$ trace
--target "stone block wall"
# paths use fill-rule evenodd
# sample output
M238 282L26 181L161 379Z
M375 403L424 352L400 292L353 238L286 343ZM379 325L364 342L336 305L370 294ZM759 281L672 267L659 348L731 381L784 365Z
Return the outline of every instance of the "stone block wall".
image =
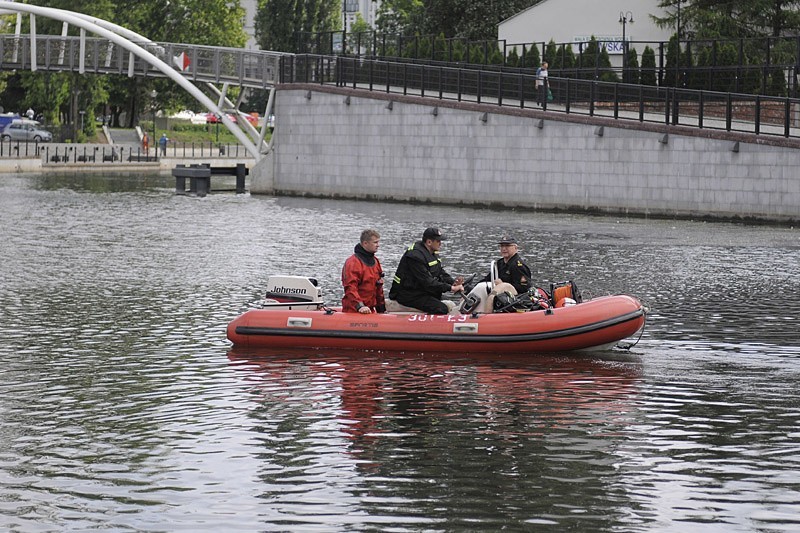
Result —
M693 132L663 126L576 117L537 110L509 110L488 106L406 98L392 95L331 89L315 91L304 87L277 90L277 125L273 158L266 160L272 171L271 179L252 186L251 191L284 194L554 209L664 216L790 220L800 219L800 149L789 143L744 142L747 137L724 133L715 136L703 130Z

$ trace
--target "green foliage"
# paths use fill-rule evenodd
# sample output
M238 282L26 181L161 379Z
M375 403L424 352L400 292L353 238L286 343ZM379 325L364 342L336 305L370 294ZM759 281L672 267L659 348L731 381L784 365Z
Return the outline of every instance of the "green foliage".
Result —
M800 30L800 2L793 0L681 0L681 39L692 38L698 39L711 38L720 38L731 39L786 35L796 33ZM654 19L659 27L677 29L678 0L660 0L658 6L664 10L662 16L655 16Z
M559 77L572 77L572 73L568 70L575 68L576 59L575 55L570 44L563 44L559 46L557 54L551 64L551 69L563 71L559 73Z
M521 66L525 68L537 68L541 63L540 55L538 47L535 43L523 49L524 50L523 54L521 58L522 63Z
M464 46L460 40L452 41L452 62L460 62L464 60Z
M356 15L356 19L353 23L350 28L350 33L355 34L368 32L372 29L369 25L363 18L359 11Z
M615 72L611 69L611 65L607 50L603 47L601 47L593 35L583 50L583 53L580 58L580 66L583 70L579 76L585 79L592 79L596 76L600 81L617 82L618 78Z
M710 89L712 77L708 68L711 64L711 51L708 47L704 47L699 51L695 64L695 71L689 79L689 88L699 90L703 90Z
M681 53L680 44L678 40L677 35L673 35L670 39L667 46L666 61L666 70L662 84L665 86L674 87L678 86L678 79L680 75L679 68Z
M511 50L506 58L506 62L507 66L512 67L516 67L520 66L520 58L517 52L516 47L512 47Z
M493 40L497 38L497 24L541 0L509 0L488 2L471 0L383 0L378 10L376 25L379 31L408 35L416 33L423 35L435 35L441 33L450 37L461 37L471 40Z
M483 43L473 43L468 46L469 55L467 59L467 63L486 64L488 60L488 50L484 47Z
M302 32L306 33L331 31L340 26L341 5L340 0L259 0L255 23L256 38L261 48L267 50L290 52L297 52L296 32Z
M638 58L638 54L635 48L629 48L627 52L623 82L631 84L640 84L640 74Z
M599 72L599 80L607 82L619 82L619 79L615 71L612 69L608 52L604 45L600 50L599 64L602 66Z
M416 57L419 58L427 59L432 57L432 38L429 36L425 36L423 37L417 36L417 44Z
M646 46L642 54L641 66L640 83L643 85L647 85L656 86L656 62L654 50L648 46Z
M383 0L376 14L376 28L382 32L392 34L412 34L420 30L420 21L424 14L424 6L422 0Z
M544 61L547 61L549 65L555 65L557 58L558 48L554 40L552 38L547 44L545 48Z
M714 91L733 92L736 90L736 86L738 55L736 48L733 45L725 43L719 47L717 55L717 67L729 66L732 68L724 69L716 69L713 76L713 82L712 86Z
M690 89L694 88L695 81L694 80L695 75L693 57L691 47L687 45L680 62L681 69L680 82L681 87Z
M746 57L744 61L745 66L740 69L739 82L738 92L749 94L757 94L762 93L762 82L763 80L765 90L768 82L768 72L766 68L760 65L749 64Z
M772 96L785 97L787 94L787 87L786 80L783 69L776 68L771 71L768 79L767 94Z
M502 52L495 46L491 51L489 58L489 64L498 65L503 65L504 59Z
M440 32L436 38L434 42L434 60L447 61L448 59L448 45L444 33Z

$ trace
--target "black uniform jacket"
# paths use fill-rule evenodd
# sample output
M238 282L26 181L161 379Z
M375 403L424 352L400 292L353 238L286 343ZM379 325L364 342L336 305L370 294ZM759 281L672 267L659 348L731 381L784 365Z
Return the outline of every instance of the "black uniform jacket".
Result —
M398 294L415 295L428 295L441 299L442 293L449 291L455 279L444 270L437 253L432 253L427 249L422 241L418 241L407 249L400 261L394 277L389 295L391 299L396 300Z
M501 258L496 260L495 262L500 280L513 285L519 294L527 292L531 286L530 280L531 274L530 269L518 253L511 257L507 263ZM485 276L481 281L491 281L491 273Z

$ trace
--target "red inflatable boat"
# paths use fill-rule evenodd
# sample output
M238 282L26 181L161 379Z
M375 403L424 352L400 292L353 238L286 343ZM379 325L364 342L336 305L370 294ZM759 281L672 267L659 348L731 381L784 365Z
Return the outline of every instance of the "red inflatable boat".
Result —
M636 298L624 295L602 297L566 306L524 312L486 313L471 311L465 314L435 315L408 312L377 314L344 313L337 309L325 308L310 287L303 288L291 282L308 278L283 276L271 281L268 296L274 297L264 308L247 311L228 324L227 337L237 346L251 346L277 348L336 348L340 349L423 352L498 353L534 353L611 348L621 340L632 336L645 326L646 310Z

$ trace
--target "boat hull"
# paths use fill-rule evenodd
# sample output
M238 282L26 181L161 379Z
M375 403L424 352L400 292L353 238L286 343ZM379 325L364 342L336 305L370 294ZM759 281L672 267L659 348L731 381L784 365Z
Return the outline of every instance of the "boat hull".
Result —
M317 311L257 309L245 312L228 324L227 337L237 346L281 348L322 348L419 352L499 353L541 353L591 349L611 346L635 333L645 325L645 308L633 297L621 295L598 298L568 307L521 313L504 313L477 315L375 314L366 315L321 310Z

